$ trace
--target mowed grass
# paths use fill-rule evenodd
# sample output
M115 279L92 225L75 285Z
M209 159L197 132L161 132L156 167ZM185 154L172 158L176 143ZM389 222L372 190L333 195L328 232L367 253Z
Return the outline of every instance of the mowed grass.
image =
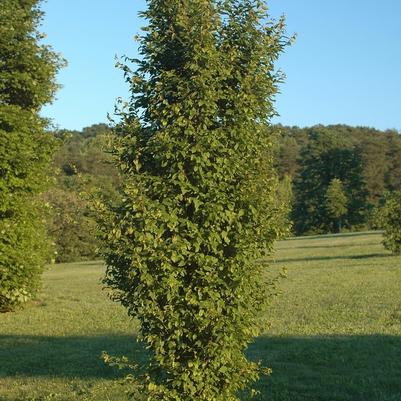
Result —
M269 270L272 274L284 266L288 271L288 278L280 282L281 295L275 298L268 311L271 327L266 327L266 334L255 341L248 350L249 357L273 368L272 376L262 379L257 386L261 393L258 400L266 401L401 401L401 257L390 256L381 245L381 234L376 232L296 238L278 243L276 254L271 258ZM100 357L102 350L114 355L127 355L134 359L143 357L135 338L136 325L127 317L123 308L109 300L100 282L104 268L100 262L53 266L45 275L43 292L37 301L22 311L0 315L0 401L76 401L81 400L122 401L127 398L118 381L124 373L105 365Z

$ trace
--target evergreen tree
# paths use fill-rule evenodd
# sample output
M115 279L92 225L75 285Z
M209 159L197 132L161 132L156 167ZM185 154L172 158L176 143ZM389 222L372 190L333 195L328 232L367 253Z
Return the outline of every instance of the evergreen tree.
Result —
M271 22L261 1L247 0L214 1L210 0L148 0L148 10L143 14L149 24L141 41L141 59L135 73L123 65L132 93L128 109L121 113L121 123L117 124L114 154L125 179L124 202L117 208L108 208L104 216L103 228L107 268L106 283L115 290L115 299L127 307L130 315L139 318L140 337L150 352L151 363L143 381L148 400L195 400L235 401L238 393L259 376L259 365L245 359L244 350L253 337L258 334L258 314L266 301L268 286L263 283L262 267L257 261L271 251L274 240L283 230L277 225L275 192L276 178L272 168L271 139L264 127L274 113L272 101L280 78L274 71L274 62L287 42L283 36L283 21Z
M40 276L45 262L48 257L43 220L36 195L43 189L46 183L46 173L54 145L51 135L45 132L48 121L38 115L41 107L52 100L56 88L55 75L61 64L58 56L47 46L39 43L43 37L37 29L43 15L36 0L2 0L0 10L0 241L0 310L8 310L32 297L40 285Z

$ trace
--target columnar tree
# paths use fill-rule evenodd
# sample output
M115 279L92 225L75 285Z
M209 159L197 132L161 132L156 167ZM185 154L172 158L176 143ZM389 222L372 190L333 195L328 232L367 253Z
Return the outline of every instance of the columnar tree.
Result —
M54 79L60 64L60 59L49 47L40 43L43 36L37 29L43 15L36 0L2 0L0 10L0 310L11 309L34 295L40 284L40 275L48 255L42 216L36 195L41 191L46 183L46 172L52 152L53 142L49 134L45 132L48 122L38 114L42 106L51 101L57 86Z
M115 296L140 323L140 337L150 352L151 361L144 381L149 400L196 400L235 401L237 393L258 377L259 365L245 359L244 348L258 332L258 315L267 297L267 287L263 282L260 259L271 251L273 241L281 231L275 216L275 177L272 169L270 137L264 127L274 113L272 102L280 77L275 74L273 64L285 45L283 21L276 23L269 20L262 2L253 0L148 0L148 10L142 14L149 23L140 42L141 60L135 60L139 67L134 72L122 64L133 95L117 127L113 153L125 178L125 201L117 208L109 209L104 221L105 257L107 265L106 283L115 290Z

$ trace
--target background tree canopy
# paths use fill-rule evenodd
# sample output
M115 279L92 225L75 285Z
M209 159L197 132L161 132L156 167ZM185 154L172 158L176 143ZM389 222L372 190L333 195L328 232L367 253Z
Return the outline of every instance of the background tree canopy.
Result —
M337 231L339 223L328 209L326 197L329 186L333 179L340 179L347 202L347 211L341 218L342 229L350 230L370 226L371 222L370 218L372 210L379 206L385 192L401 189L401 135L396 131L381 131L364 127L339 126L319 126L304 128L279 126L280 135L276 136L275 152L275 164L280 180L277 199L281 207L281 216L286 220L293 219L294 233L317 233ZM46 193L45 197L53 209L53 217L49 221L49 230L57 249L57 261L85 260L98 257L96 250L98 244L95 234L95 219L90 207L90 194L95 193L109 199L118 200L121 181L117 170L110 162L110 156L103 151L109 139L110 130L106 124L96 124L79 131L60 130L54 134L60 143L53 162L53 168L56 185Z
M295 234L335 232L335 225L325 205L325 195L332 179L340 179L347 199L347 211L342 220L344 229L350 230L370 226L372 209L378 206L385 191L393 191L401 188L401 135L395 130L382 131L365 127L353 127L342 125L324 126L320 125L306 128L290 127L281 127L281 135L278 139L276 149L276 167L281 178L290 177L294 187L294 196L292 216Z
M56 252L56 262L66 262L94 259L98 257L97 249L96 224L95 216L91 206L92 200L99 197L112 203L119 199L120 178L116 168L111 164L110 156L105 151L110 135L110 130L106 124L97 124L92 126L84 128L82 132L62 130L54 133L60 144L53 161L53 172L54 186L44 194L44 198L51 208L51 212L48 219L48 231L55 244Z

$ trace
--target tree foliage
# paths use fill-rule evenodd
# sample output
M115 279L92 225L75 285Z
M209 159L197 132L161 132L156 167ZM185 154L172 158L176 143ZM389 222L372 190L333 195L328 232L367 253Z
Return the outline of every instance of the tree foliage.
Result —
M97 256L96 225L96 221L91 212L90 206L85 198L75 191L66 191L59 188L55 188L45 194L44 198L48 203L51 209L48 219L47 228L49 236L53 239L55 247L55 262L68 262L84 260L94 260Z
M61 65L59 57L47 46L39 43L44 36L37 31L42 15L36 0L2 0L0 10L0 310L10 309L34 295L40 284L40 277L45 261L48 256L41 206L36 196L45 188L47 181L47 170L54 146L53 138L45 131L48 122L38 114L41 107L52 100L56 88L55 75Z
M291 218L291 214L294 200L293 187L292 181L289 175L285 175L282 179L278 181L276 197L276 211L277 221L280 227L284 228L290 233L292 225Z
M348 210L347 208L348 200L346 194L345 194L343 185L340 179L334 177L330 182L325 195L325 206L329 215L335 222L337 231L340 232L341 230L341 221L342 217L346 215Z
M295 200L293 216L295 230L297 234L316 232L330 232L336 230L335 223L330 213L326 207L326 201L325 197L329 186L333 179L341 180L348 203L347 213L343 217L344 226L349 227L361 225L365 220L365 214L367 206L367 192L363 174L362 160L360 154L347 137L334 134L329 131L320 130L311 134L312 137L302 151L300 172L294 180L295 194Z
M399 191L387 192L384 198L384 204L378 209L376 217L378 226L384 230L383 238L384 236L383 244L385 248L396 254L401 254L401 190Z
M61 140L51 168L55 171L56 185L47 191L46 198L53 212L53 217L49 219L49 233L56 246L57 253L56 261L73 261L97 258L96 249L99 244L93 228L95 219L88 200L88 194L96 193L115 202L119 199L120 178L108 155L103 152L111 131L106 124L96 124L79 131L56 131L55 136ZM328 149L316 144L322 139L315 133L324 132L341 139L340 149L345 146L359 155L360 163L354 164L366 185L367 196L364 202L365 211L356 224L347 221L345 226L347 230L354 230L371 224L370 210L378 205L386 191L393 191L401 187L401 135L395 131L380 131L369 128L339 125L337 126L320 126L305 128L274 126L268 127L267 135L276 138L276 143L273 148L275 165L279 178L277 197L277 215L282 217L281 227L289 223L292 207L299 204L297 200L304 195L301 190L297 195L293 189L293 182L298 180L306 158L309 154L308 149L314 149L316 159ZM309 225L307 231L312 232L316 231L325 232L330 230L337 231L339 221L333 217L325 206L328 223L325 227L316 227ZM341 165L343 152L332 153L334 163ZM327 187L322 187L322 191L327 191ZM344 143L344 136L348 139Z
M381 198L386 190L393 191L401 187L401 134L395 130L380 131L369 127L353 127L345 125L332 125L326 126L319 125L305 128L279 126L277 127L281 133L275 155L276 161L276 166L281 178L288 174L294 180L300 171L305 148L311 146L311 142L319 140L317 133L324 133L343 138L347 138L348 146L352 145L359 154L362 162L363 177L368 191L368 203L374 206L378 205Z
M54 175L55 185L43 195L51 210L47 223L48 232L55 245L56 253L56 262L68 262L94 259L98 257L97 250L99 243L96 233L96 219L94 211L91 206L93 197L100 197L110 202L115 203L119 197L120 178L117 170L111 162L111 157L104 152L110 137L110 128L104 124L98 124L85 128L81 131L59 131L54 134L61 142L52 164Z
M117 163L125 178L124 200L119 207L106 208L103 224L104 254L107 266L106 284L115 290L115 299L127 307L129 314L138 318L140 323L140 337L149 350L151 360L143 381L149 400L200 400L237 401L237 393L258 377L259 365L246 359L243 351L258 332L258 314L267 299L267 286L262 277L262 266L257 261L270 252L274 240L282 231L277 222L276 180L273 170L271 138L265 128L274 112L272 100L281 78L274 71L274 63L287 41L283 36L284 24L271 22L261 1L242 0L212 1L148 0L148 10L142 14L149 23L140 42L141 60L135 60L138 66L134 72L126 65L122 65L131 88L132 96L127 109L121 112L113 150Z

